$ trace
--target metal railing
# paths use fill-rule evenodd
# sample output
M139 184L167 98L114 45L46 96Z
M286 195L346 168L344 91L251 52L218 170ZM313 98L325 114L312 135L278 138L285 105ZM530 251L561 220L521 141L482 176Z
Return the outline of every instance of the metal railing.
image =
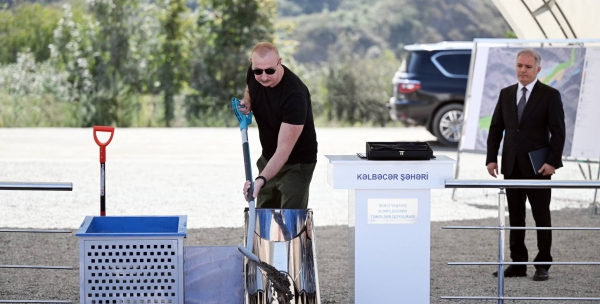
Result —
M598 168L596 176L596 181L600 181L600 157L597 162L589 160L590 159L584 160L576 160L578 164L578 166L585 180L593 180L593 177L591 168L590 164L593 163L598 163ZM597 200L597 197L598 189L595 189L594 194L593 200L591 206L591 210L593 215L600 215L600 204ZM586 162L588 169L588 174L587 176L581 164Z
M600 181L600 156L598 160L586 159L582 159L566 157L562 158L563 163L573 162L577 163L584 180L594 180L592 171L591 164L598 164L595 181ZM457 156L457 164L455 168L454 176L455 180L459 178L460 164L461 153L485 154L485 151L468 151L459 149ZM592 203L590 204L591 210L592 215L600 215L600 203L597 199L598 195L598 188L595 188L593 199ZM466 187L453 187L452 195L452 199L456 201L456 190L459 188L468 188ZM581 164L587 164L587 175ZM482 188L489 188L487 187L479 187Z
M72 183L24 182L0 182L0 190L8 190L43 191L72 191L73 187ZM66 270L73 270L73 266L56 266L34 265L0 265L0 269L4 269L8 268L15 269L43 269ZM0 233L51 233L49 234L58 233L72 233L72 230L50 230L28 229L0 229ZM0 300L0 303L72 303L72 301L48 300Z
M0 182L0 190L20 190L37 191L35 190L42 191L72 191L73 187L72 183L58 183L36 182Z
M506 227L505 224L506 211L505 204L506 195L504 189L509 188L577 188L596 189L600 188L600 181L563 181L541 180L454 180L445 180L445 188L499 188L498 205L498 212L499 226L443 226L442 229L487 229L498 230L498 262L451 262L447 265L498 265L498 293L496 297L476 296L442 296L441 299L454 300L497 300L497 304L503 304L505 300L540 300L563 301L600 301L600 298L554 297L508 297L504 296L504 265L600 265L600 262L504 262L505 230L584 230L599 231L600 227Z

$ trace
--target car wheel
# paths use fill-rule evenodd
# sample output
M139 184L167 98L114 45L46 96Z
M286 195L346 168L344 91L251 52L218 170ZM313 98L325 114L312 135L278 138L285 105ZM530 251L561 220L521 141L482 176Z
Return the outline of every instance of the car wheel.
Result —
M457 146L460 140L464 116L463 105L459 104L448 104L439 109L435 114L432 127L433 131L433 135L437 137L439 142L443 145L448 146Z

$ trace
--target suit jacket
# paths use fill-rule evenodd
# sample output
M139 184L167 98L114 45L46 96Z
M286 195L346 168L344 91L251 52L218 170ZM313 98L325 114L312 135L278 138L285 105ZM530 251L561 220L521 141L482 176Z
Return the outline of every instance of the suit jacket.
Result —
M537 80L532 90L523 113L520 124L518 121L517 102L516 100L518 85L514 84L501 90L497 104L493 114L487 141L487 154L486 165L492 162L497 162L498 151L504 134L504 140L502 154L501 174L511 176L516 159L522 173L527 177L535 178L528 152L549 146L549 151L546 163L558 169L562 166L562 156L565 140L565 133L564 110L559 91Z

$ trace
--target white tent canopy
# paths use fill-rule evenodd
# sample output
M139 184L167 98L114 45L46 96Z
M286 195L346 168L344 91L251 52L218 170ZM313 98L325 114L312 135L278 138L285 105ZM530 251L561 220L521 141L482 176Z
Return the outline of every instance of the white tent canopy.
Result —
M573 39L600 38L600 0L492 0L515 33L519 39Z

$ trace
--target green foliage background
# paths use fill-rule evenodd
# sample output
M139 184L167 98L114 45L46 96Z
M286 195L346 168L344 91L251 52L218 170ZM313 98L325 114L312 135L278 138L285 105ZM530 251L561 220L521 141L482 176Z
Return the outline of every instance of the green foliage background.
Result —
M278 45L284 63L303 79L310 89L318 125L362 125L385 126L390 124L385 104L391 93L391 79L402 58L404 45L417 42L437 42L443 40L471 40L478 37L503 37L509 28L489 1L470 0L115 0L15 1L0 0L0 127L88 127L94 125L110 125L122 127L138 127L233 126L237 123L229 107L231 97L242 97L249 52L256 42L270 41Z

